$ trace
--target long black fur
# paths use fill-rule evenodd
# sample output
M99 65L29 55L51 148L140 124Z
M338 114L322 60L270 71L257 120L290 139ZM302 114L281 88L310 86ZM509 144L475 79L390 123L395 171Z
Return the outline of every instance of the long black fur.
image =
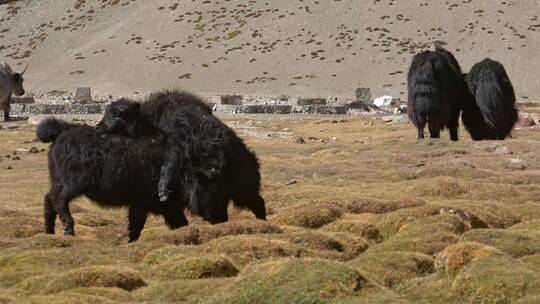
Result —
M454 56L448 51L441 47L437 47L435 51L425 51L414 56L408 74L408 113L410 120L414 123L418 130L418 139L424 138L424 129L427 123L431 138L440 138L440 131L447 127L450 133L450 138L456 142L458 139L458 130L459 116L464 98L466 87L462 75L460 66Z
M44 142L52 142L48 156L48 161L51 187L44 200L45 233L54 234L55 219L58 213L63 225L64 235L74 235L74 221L69 209L69 202L83 194L101 206L112 207L129 207L129 242L137 240L144 225L148 213L161 214L170 228L174 229L188 224L183 212L185 208L183 197L174 193L182 193L181 189L175 188L169 202L165 205L159 201L157 190L160 168L163 161L164 151L163 152L164 137L158 134L153 137L145 137L134 139L122 136L106 135L99 134L93 127L68 123L54 118L49 118L39 124L36 132L38 139Z
M125 99L114 102L107 108L103 118L98 127L102 132L134 137L138 137L150 132L162 132L168 136L164 163L161 169L160 192L162 189L161 181L170 180L173 172L177 172L184 190L183 195L192 212L213 223L228 221L227 207L231 199L236 207L250 209L258 219L267 219L264 199L260 195L260 181L259 164L255 155L232 130L213 115L211 109L199 98L189 93L176 91L165 91L141 104Z
M462 119L465 126L474 140L504 140L510 133L518 119L518 114L515 108L516 99L513 86L502 64L488 58L474 65L466 76L466 80L471 97L470 101L464 105Z

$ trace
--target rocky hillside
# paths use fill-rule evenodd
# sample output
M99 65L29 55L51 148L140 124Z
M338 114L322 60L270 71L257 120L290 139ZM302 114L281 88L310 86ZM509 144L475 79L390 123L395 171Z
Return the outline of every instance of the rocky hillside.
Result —
M20 0L0 2L0 44L0 58L20 66L29 62L28 84L29 90L70 90L79 85L89 85L97 92L123 94L169 87L182 87L201 93L236 93L339 96L352 96L355 87L371 87L375 94L405 95L406 73L412 54L430 47L436 42L444 44L455 53L465 69L487 56L505 63L520 100L539 100L540 94L538 50L540 46L540 3L535 0L462 0L438 1L410 0L406 1L384 0L361 1L355 0L284 0L262 1L221 0L189 1L95 0L58 1L46 0Z

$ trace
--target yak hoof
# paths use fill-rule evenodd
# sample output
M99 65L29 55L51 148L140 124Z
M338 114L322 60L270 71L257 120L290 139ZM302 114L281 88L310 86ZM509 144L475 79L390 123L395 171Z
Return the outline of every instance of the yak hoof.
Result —
M75 229L71 226L67 226L69 227L63 227L64 233L64 235L68 235L73 236L75 235L74 230Z

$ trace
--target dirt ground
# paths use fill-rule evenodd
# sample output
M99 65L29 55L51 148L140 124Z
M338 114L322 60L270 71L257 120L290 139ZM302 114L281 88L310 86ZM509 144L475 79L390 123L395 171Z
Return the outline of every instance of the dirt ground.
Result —
M286 303L538 303L540 291L540 161L540 127L517 128L510 140L473 142L462 128L460 142L451 142L445 132L442 139L417 141L413 126L385 124L379 116L222 116L223 120L235 130L257 154L261 162L262 190L270 216L267 222L258 221L248 212L230 209L230 222L212 226L195 217L188 217L191 225L174 231L168 230L159 216L149 218L140 241L127 245L126 210L100 209L83 197L72 202L71 209L75 218L76 237L43 235L42 200L48 189L46 144L35 142L35 126L19 123L20 127L5 125L0 134L0 303ZM540 112L540 108L527 108L531 112ZM36 146L38 153L26 152Z

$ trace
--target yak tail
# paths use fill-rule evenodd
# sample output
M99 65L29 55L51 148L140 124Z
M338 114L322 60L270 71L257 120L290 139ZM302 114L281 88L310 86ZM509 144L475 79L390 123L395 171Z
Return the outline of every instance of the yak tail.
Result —
M517 113L514 107L515 101L515 97L513 92L513 88L506 88L503 79L495 79L486 77L482 77L477 85L476 100L478 106L486 123L490 129L500 131L511 129L517 117Z
M44 120L38 124L36 132L36 136L40 141L45 143L54 142L59 135L64 132L72 128L74 125L66 122L62 120L57 119L53 117L51 117Z
M409 74L409 109L413 110L408 112L410 117L414 122L415 115L427 115L430 113L435 113L439 111L440 101L438 88L439 86L432 62L426 61Z

